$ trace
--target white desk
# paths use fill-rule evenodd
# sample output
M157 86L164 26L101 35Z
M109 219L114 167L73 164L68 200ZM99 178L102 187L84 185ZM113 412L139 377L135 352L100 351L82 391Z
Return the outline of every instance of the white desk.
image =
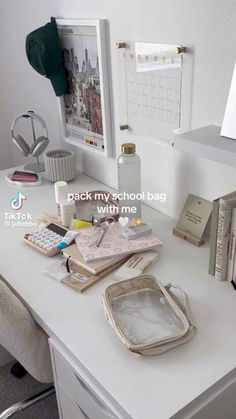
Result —
M163 242L163 247L159 261L151 270L163 283L171 281L179 285L188 292L197 327L197 333L191 342L159 356L143 357L130 353L117 337L104 319L101 303L101 294L106 286L113 280L111 275L97 284L82 295L78 294L73 290L43 275L42 270L53 261L24 245L21 240L24 233L29 230L22 227L12 228L4 225L3 212L11 212L9 201L19 188L6 184L3 171L0 176L1 204L1 235L0 272L14 289L20 294L32 311L37 320L47 333L63 346L65 350L95 381L129 416L135 419L160 419L189 417L212 397L234 382L236 362L236 335L235 331L236 309L236 293L230 284L218 282L208 274L208 245L198 248L172 235L171 231L175 221L147 207L143 207L143 216L152 226L154 231ZM27 188L23 190L27 197L22 210L36 215L42 210L55 213L53 185L45 181L44 185L36 188ZM80 174L77 180L69 184L70 193L99 189L110 189L90 178ZM183 412L177 413L184 408Z

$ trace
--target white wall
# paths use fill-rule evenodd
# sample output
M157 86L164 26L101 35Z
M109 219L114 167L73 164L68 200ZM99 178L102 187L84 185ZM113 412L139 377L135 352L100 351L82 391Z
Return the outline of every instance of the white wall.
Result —
M1 73L0 90L1 109L4 109L4 118L0 119L1 126L0 165L5 167L24 161L8 143L10 138L9 131L11 122L15 115L28 109L33 109L43 115L47 121L51 140L51 148L61 142L57 101L49 82L35 72L28 64L24 50L25 37L27 33L48 21L51 15L58 17L78 18L95 17L108 19L109 45L109 53L111 57L112 97L112 106L114 110L114 126L113 141L116 146L116 155L119 151L119 145L122 140L118 128L119 122L118 75L115 44L117 40L136 40L169 43L180 43L194 49L194 65L192 105L192 129L210 123L221 125L236 54L235 47L236 24L236 2L232 0L122 0L118 2L113 0L33 0L1 0L0 5L0 37L1 41L0 58ZM195 193L210 199L234 189L236 184L236 170L218 164L182 154L172 149L145 141L137 141L138 151L142 159L142 177L143 189L155 192L165 192L169 195L166 203L157 205L160 210L177 218L187 192ZM89 174L112 186L117 186L116 163L114 158L106 160L77 151L79 167Z

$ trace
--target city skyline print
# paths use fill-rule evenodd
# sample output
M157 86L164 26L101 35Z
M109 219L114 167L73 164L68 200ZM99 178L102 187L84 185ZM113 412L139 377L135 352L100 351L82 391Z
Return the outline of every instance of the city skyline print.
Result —
M56 19L62 52L63 64L67 79L67 88L65 94L60 97L60 111L62 130L65 141L75 146L102 156L107 157L112 155L111 116L109 81L109 71L107 57L106 21L103 19Z
M97 39L96 35L84 35L73 32L73 37L70 31L63 31L63 44L64 64L66 71L68 84L67 91L64 97L65 107L65 116L67 124L84 129L84 130L91 131L99 135L103 135L102 115L99 70L99 63L97 45Z

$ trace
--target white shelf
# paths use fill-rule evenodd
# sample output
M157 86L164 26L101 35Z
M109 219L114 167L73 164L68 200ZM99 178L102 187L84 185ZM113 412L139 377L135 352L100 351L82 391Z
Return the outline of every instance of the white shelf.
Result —
M220 136L221 127L214 125L209 125L201 128L176 135L174 139L174 147L178 150L184 152L193 154L199 157L218 162L227 165L231 166L236 167L236 140Z

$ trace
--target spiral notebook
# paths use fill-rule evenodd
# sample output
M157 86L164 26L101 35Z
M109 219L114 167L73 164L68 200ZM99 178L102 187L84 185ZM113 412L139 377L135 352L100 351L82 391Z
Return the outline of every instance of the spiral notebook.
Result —
M91 246L97 227L91 227L82 229L76 239L76 243L85 261L89 262L110 257L119 256L137 252L151 249L162 244L162 242L152 233L149 234L137 239L133 240L128 240L124 238L121 234L123 227L118 223L114 223L108 228L100 246L98 247L95 245Z

